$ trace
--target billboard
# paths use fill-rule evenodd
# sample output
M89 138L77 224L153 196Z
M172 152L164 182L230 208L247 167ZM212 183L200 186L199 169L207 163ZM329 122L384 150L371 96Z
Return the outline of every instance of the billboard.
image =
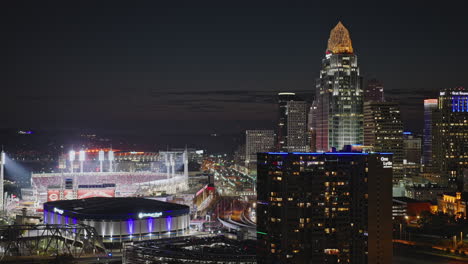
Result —
M79 189L77 193L77 199L83 199L95 197L115 197L115 190L113 189Z
M74 199L74 197L73 190L72 190L67 189L63 190L63 199L66 200L70 200Z
M47 193L47 200L48 202L52 201L56 201L60 200L60 191L58 189L54 189L52 190L48 190Z

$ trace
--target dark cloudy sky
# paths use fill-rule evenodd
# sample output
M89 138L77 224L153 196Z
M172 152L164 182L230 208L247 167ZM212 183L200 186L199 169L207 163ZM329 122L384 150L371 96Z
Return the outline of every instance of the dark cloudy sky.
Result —
M3 1L1 9L2 33L1 50L1 80L0 127L15 127L126 129L170 133L177 131L186 133L237 132L245 129L268 128L276 117L274 99L278 91L297 91L310 101L330 31L340 19L350 31L355 51L358 55L362 74L366 77L376 77L384 82L387 96L401 101L406 129L419 130L422 126L422 99L436 95L438 88L468 85L468 42L466 10L460 3L445 1L437 5L416 1L258 1L153 1Z

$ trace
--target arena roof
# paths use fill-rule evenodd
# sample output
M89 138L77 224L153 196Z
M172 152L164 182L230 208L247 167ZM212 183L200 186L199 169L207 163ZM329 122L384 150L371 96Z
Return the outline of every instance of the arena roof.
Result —
M44 210L71 217L80 219L117 220L145 218L151 217L153 218L184 215L185 214L189 214L190 210L188 206L160 201L151 199L133 197L113 198L96 197L94 198L71 200L63 200L44 203Z

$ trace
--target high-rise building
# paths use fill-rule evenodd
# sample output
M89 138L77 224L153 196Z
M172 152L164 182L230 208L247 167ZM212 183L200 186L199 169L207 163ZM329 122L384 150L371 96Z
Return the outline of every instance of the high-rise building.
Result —
M317 107L316 136L316 145L318 151L327 151L332 148L341 149L344 145L362 144L363 140L363 102L362 79L360 75L357 61L357 57L354 52L348 30L347 30L340 21L331 31L325 57L322 61L322 68L320 72L320 77L317 81L316 86L316 94L315 98Z
M383 102L384 100L384 87L382 83L376 79L372 79L367 82L367 85L364 90L364 102L373 101L379 102Z
M421 164L422 142L421 137L413 134L414 133L408 132L403 132L403 143L404 159L408 163L410 163Z
M372 146L374 151L381 152L390 152L394 153L393 161L394 163L393 170L394 168L393 179L395 184L402 180L404 174L403 171L403 159L404 155L403 150L403 126L400 115L400 109L398 103L392 102L381 102L372 101L364 103L364 145L368 146Z
M276 145L277 150L281 150L286 146L287 136L287 126L288 102L296 100L297 97L296 97L295 93L287 92L282 92L278 94L278 115L277 138L277 147Z
M257 172L257 223L258 263L352 263L356 264L373 263L388 264L392 263L392 153L259 153Z
M273 130L246 130L246 134L245 157L245 163L246 167L250 167L251 164L255 165L257 158L257 153L260 152L270 151L274 149L274 145L275 135Z
M308 130L307 125L308 107L308 103L304 101L290 101L287 105L288 109L287 126L287 133L286 150L290 152L297 151L304 152L309 150L308 141Z
M462 191L464 183L463 174L463 170L468 168L468 90L462 87L441 90L439 97L437 109L433 111L432 128L432 134L433 138L432 142L433 162L435 168L440 172L447 183L448 187Z
M278 104L279 108L277 149L280 151L309 151L308 140L308 131L307 124L308 106L307 102L303 101L293 93L278 93Z
M314 101L311 106L309 111L308 120L309 140L309 145L311 153L316 151L316 130L317 124L316 126L317 114L317 108L316 101Z
M438 99L424 99L424 118L423 141L423 155L422 160L425 167L432 167L432 113L437 107L438 103Z

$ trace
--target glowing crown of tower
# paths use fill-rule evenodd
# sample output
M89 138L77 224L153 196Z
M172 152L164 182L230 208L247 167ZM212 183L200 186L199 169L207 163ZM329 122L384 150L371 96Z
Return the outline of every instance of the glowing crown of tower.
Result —
M331 30L330 35L328 42L327 52L330 52L334 54L351 53L353 53L353 49L352 44L350 37L349 32L340 21L335 27Z

